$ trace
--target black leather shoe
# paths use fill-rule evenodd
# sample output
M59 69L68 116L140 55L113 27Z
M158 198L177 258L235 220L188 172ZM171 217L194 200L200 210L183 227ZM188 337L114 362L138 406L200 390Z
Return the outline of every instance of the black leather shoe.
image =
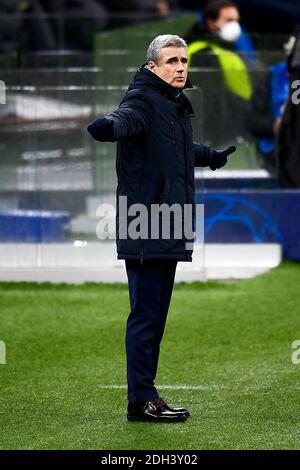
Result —
M157 397L147 401L143 404L139 405L132 404L128 404L128 408L127 419L130 421L141 421L164 422L174 422L185 421L188 417L186 413L181 412L172 410L167 408L165 404L160 398L161 397Z
M190 412L187 409L179 407L171 408L168 404L163 398L159 397L160 400L165 407L168 411L178 412L186 414L187 418L188 417L190 416Z

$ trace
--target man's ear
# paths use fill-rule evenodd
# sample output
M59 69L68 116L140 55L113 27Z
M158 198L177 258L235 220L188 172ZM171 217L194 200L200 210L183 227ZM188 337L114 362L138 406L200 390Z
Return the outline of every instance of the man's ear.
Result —
M155 73L156 64L155 62L150 60L148 63L148 66L151 71Z

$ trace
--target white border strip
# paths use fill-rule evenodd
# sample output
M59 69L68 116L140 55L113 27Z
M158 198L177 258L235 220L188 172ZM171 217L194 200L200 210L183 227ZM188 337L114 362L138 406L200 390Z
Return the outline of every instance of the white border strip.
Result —
M259 178L266 179L270 179L270 174L265 170L221 170L217 172L214 172L210 170L201 170L197 169L195 172L195 177L197 178L218 179L248 179L252 178L256 179Z

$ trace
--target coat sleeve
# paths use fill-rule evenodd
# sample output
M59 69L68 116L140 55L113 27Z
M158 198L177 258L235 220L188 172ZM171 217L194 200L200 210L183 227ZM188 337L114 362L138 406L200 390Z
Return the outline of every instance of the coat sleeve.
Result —
M193 144L194 148L195 160L195 166L204 167L210 166L211 162L212 164L211 157L211 151L210 147L206 146L206 145L194 142Z
M118 109L105 115L101 118L95 120L89 124L88 129L94 139L101 141L107 141L114 142L122 138L135 136L136 135L149 132L151 125L153 114L153 106L149 98L140 90L133 90L125 96Z

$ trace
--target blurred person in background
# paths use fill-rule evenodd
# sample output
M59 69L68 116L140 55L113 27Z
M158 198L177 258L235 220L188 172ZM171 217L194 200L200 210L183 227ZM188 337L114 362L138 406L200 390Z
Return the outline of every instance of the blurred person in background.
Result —
M21 3L17 0L0 0L0 52L11 52L19 49L21 41L24 39L23 33L24 33L23 23L24 19L24 15L23 14L27 7L27 6L19 4Z
M150 20L168 17L178 6L177 0L129 0L125 2L121 0L51 0L30 0L26 1L16 0L0 0L0 51L6 52L20 50L42 51L60 49L83 50L92 50L94 43L94 32L126 25L140 24Z
M249 33L259 33L263 34L268 33L277 33L290 34L294 32L300 17L300 0L234 0L237 6L243 19L243 25ZM186 10L198 14L200 19L203 18L203 11L211 0L180 0L180 6Z
M241 39L242 30L239 11L235 3L229 0L211 0L203 11L203 20L201 24L197 24L186 37L188 43L189 63L195 75L193 81L201 92L201 96L198 100L203 109L205 120L202 124L201 136L208 145L220 146L227 142L238 139L248 133L245 120L248 114L249 104L253 93L251 73L253 66L252 60L256 60L252 51L252 47L243 46L244 54L237 50L237 44Z
M51 49L56 46L55 37L46 14L39 0L22 1L18 0L0 0L0 52L9 52L26 50Z
M92 49L95 31L103 28L107 25L109 17L108 11L102 4L100 0L51 0L30 0L26 1L14 0L0 0L0 51L6 52L17 51L41 51L63 49Z
M91 50L94 44L94 33L107 27L110 19L110 13L102 1L98 0L53 0L50 2L47 0L40 0L45 11L49 16L52 29L54 32L58 48L62 49L85 50Z
M22 2L24 10L26 7L26 17L24 21L24 28L26 36L26 49L32 51L38 51L53 50L58 47L58 40L52 27L50 19L40 0L31 0L26 2Z
M167 17L171 13L171 9L176 5L176 0L130 0L126 1L120 0L101 0L105 6L111 13L111 20L109 24L109 28L114 28L126 25L131 25L143 23L146 21L150 21L154 19L163 18Z
M289 96L290 82L287 60L274 64L268 67L266 72L261 72L257 78L252 98L248 124L250 131L256 139L257 158L260 166L267 170L272 176L277 176L278 172L277 151L277 147L276 142L286 104ZM292 36L284 46L285 53L289 55L293 47L296 38Z
M189 58L189 65L193 67L203 67L220 68L223 74L223 78L228 90L240 98L247 101L251 99L252 89L251 81L248 71L248 67L246 61L240 56L236 50L236 45L242 34L239 11L235 3L229 0L212 0L207 5L203 12L203 24L193 29L187 37L189 44L188 48ZM250 53L249 49L243 52ZM249 46L251 51L253 47Z
M279 175L279 181L282 187L289 188L300 188L300 35L298 32L296 41L288 60L288 68L291 83L290 92L282 118L282 120L278 135L278 153Z

